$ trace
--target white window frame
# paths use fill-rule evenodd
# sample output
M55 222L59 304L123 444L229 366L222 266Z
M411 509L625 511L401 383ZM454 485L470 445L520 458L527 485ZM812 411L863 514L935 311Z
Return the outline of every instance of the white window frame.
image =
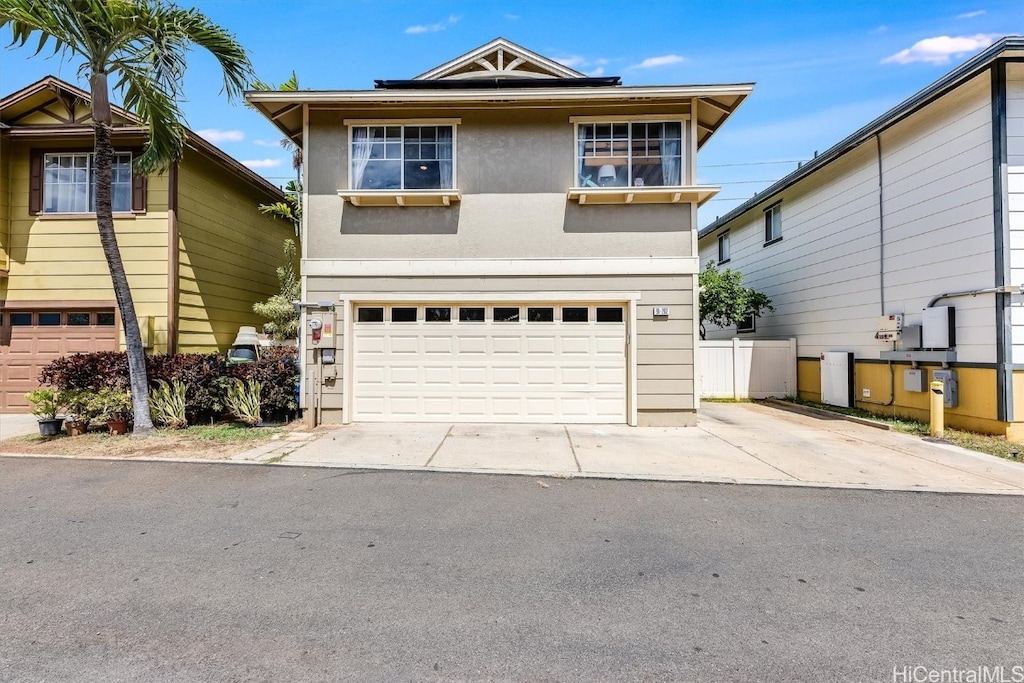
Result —
M582 188L580 179L581 159L579 154L580 126L587 125L613 125L622 124L628 126L629 134L627 141L629 152L627 158L627 178L633 178L633 162L632 145L634 124L667 123L678 123L680 127L680 167L678 184L666 185L635 186L631 184L620 186L612 186L608 188L628 189L647 188L658 189L688 187L688 158L690 141L688 134L688 117L652 115L650 116L622 117L571 117L574 127L573 145L574 149L574 187Z
M731 259L730 248L730 235L728 230L718 235L718 264L728 263Z
M768 207L764 211L764 246L772 244L782 239L781 210L781 201Z
M84 214L95 213L96 193L96 186L94 166L94 152L82 151L56 151L43 154L43 176L41 180L42 202L42 214L47 215L76 214ZM84 209L78 208L49 210L49 204L48 199L53 191L58 191L61 186L74 186L80 184L75 182L61 182L59 178L53 183L47 181L47 167L51 160L63 158L86 158L85 172L87 177L88 204ZM122 157L127 157L129 176L127 183L127 205L121 208L113 206L113 213L130 213L133 209L132 204L134 172L132 165L133 161L131 152L114 152L114 158L112 162L112 173L118 163L123 163ZM114 186L119 184L124 186L124 182L118 183L112 180L111 195L112 203L114 199Z
M752 333L756 332L756 321L757 317L753 312L749 312L742 321L737 324L736 329L736 333Z
M348 189L353 192L370 192L382 194L398 194L420 192L430 193L437 192L446 193L457 192L458 184L458 129L461 119L419 119L385 120L375 119L371 120L346 120L342 123L348 128L348 184ZM353 158L354 133L356 129L367 127L400 127L402 132L402 155L400 160L402 188L395 188L368 190L354 187ZM405 188L405 149L405 128L410 127L430 127L450 127L452 132L452 188Z

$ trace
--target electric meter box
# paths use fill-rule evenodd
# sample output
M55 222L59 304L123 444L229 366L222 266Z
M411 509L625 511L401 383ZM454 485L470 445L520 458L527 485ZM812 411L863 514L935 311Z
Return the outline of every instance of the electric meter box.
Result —
M933 373L933 380L943 382L943 391L944 407L949 408L954 408L958 407L958 384L956 371L952 370L935 370Z
M922 349L947 349L955 347L955 308L948 306L925 308L922 313Z
M922 329L921 325L906 325L902 328L901 335L902 349L907 350L917 350L922 348Z
M901 338L901 333L903 326L903 318L902 314L894 314L888 315L880 316L878 323L878 328L875 338L881 341L899 341Z
M924 392L926 389L925 385L926 375L926 371L919 369L906 369L904 372L904 390L908 392Z

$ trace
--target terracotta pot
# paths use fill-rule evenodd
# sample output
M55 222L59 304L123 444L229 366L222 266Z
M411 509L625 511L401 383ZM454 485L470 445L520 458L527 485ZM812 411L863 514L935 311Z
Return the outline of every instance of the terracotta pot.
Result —
M111 420L106 423L111 435L123 435L128 433L128 420Z
M88 425L84 422L65 422L65 427L66 431L69 436L79 436L86 433Z

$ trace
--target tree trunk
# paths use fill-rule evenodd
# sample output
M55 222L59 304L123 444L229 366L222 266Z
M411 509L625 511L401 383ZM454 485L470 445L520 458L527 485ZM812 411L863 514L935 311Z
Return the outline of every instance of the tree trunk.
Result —
M142 438L154 430L149 407L148 382L145 353L132 296L117 242L113 219L111 169L114 153L111 140L112 118L108 92L107 73L96 71L91 76L92 111L95 133L94 166L95 176L97 225L101 243L108 266L125 336L134 416L133 438Z

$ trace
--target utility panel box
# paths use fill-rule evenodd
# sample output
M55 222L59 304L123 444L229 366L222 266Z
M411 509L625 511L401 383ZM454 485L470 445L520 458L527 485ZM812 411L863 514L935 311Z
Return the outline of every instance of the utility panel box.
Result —
M918 350L922 348L922 327L919 325L906 325L902 328L901 335L901 345L903 350Z
M901 333L903 326L903 318L902 314L891 314L893 315L880 316L878 326L875 338L881 341L899 341L901 338Z
M854 407L854 360L853 353L847 352L824 352L820 356L821 400L825 404L843 407Z
M922 347L926 349L947 349L955 347L955 308L948 306L932 307L924 309L922 315Z
M904 372L904 390L910 392L923 392L927 389L925 385L926 379L926 374L924 370L918 369L906 369Z
M944 392L944 407L949 408L954 408L958 407L958 384L956 371L952 370L935 370L933 373L933 380L938 381L942 381L944 385L943 394Z

